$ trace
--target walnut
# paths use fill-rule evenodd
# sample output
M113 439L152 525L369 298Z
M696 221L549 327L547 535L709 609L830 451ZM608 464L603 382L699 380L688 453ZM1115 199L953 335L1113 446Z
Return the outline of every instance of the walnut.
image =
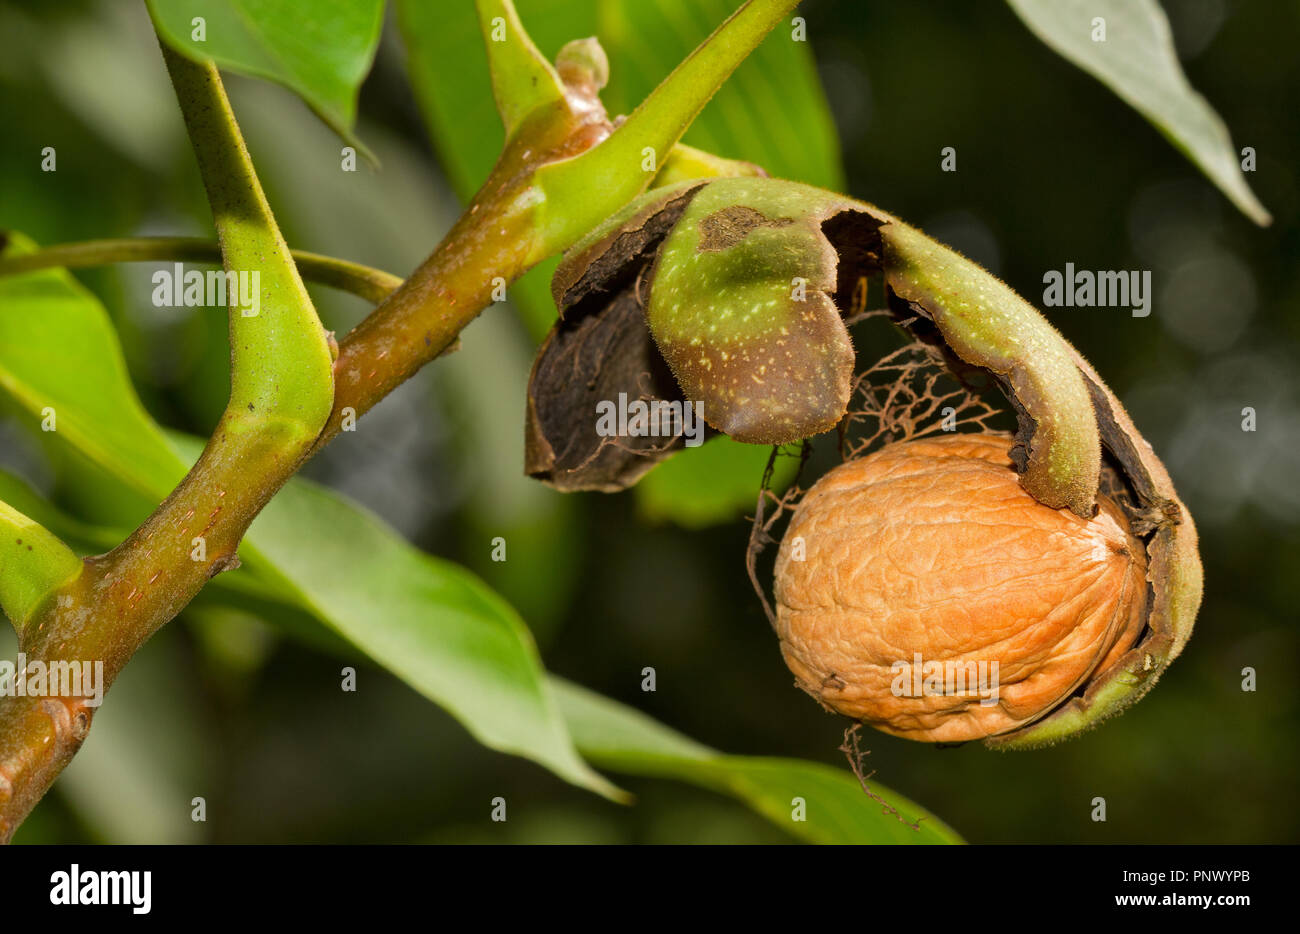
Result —
M1025 491L1008 455L1012 439L997 435L958 435L894 444L831 470L803 497L784 536L776 567L777 627L783 655L801 687L831 709L894 735L922 741L957 742L1007 734L1034 723L1108 673L1135 644L1147 620L1147 551L1116 502L1101 494L1093 519L1045 506Z

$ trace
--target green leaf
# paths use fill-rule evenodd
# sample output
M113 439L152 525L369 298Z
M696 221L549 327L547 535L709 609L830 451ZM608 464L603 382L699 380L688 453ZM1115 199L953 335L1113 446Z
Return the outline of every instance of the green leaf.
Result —
M1271 222L1271 216L1247 186L1227 127L1209 103L1191 87L1179 64L1167 17L1155 0L1007 0L1014 11L1042 41L1066 59L1096 77L1156 127L1206 175L1243 213L1262 226ZM1104 20L1105 41L1093 41L1098 18Z
M545 683L541 663L530 632L511 607L464 568L417 551L377 518L331 491L296 479L271 501L251 527L248 540L300 603L377 662L452 714L485 746L533 759L574 784L616 798L620 794L579 758Z
M355 120L359 88L371 66L380 37L383 17L384 0L334 0L326 5L312 0L147 0L156 27L169 46L197 62L215 62L219 67L277 82L299 95L334 131L355 144L351 131ZM202 18L205 39L196 39L196 18Z
M48 601L58 589L78 577L82 570L82 562L69 546L35 520L0 499L0 612L7 616L19 632L35 611Z
M870 800L850 771L801 760L727 755L689 739L639 712L560 679L552 677L552 685L581 751L593 762L613 770L633 774L676 779L736 797L790 833L815 843L951 844L964 842L955 832L918 805L871 780L868 787L881 801ZM793 820L796 798L805 801L804 820Z
M255 573L275 581L361 650L456 716L484 745L532 758L572 783L612 796L617 792L578 758L546 687L543 669L530 633L510 607L466 571L413 550L381 522L328 492L295 478L259 517L239 552L249 568L226 576ZM200 445L189 444L181 455L141 406L128 378L116 335L102 306L64 270L49 269L0 279L0 388L37 418L47 406L57 407L57 429L50 436L87 455L116 482L161 500L185 474ZM15 237L9 248L31 249L30 240ZM390 586L395 574L406 583L400 588Z
M0 279L0 388L47 427L53 436L64 441L136 491L161 500L184 476L186 470L141 404L129 379L116 334L99 301L63 269L50 269ZM21 234L11 233L5 255L33 252L34 243Z

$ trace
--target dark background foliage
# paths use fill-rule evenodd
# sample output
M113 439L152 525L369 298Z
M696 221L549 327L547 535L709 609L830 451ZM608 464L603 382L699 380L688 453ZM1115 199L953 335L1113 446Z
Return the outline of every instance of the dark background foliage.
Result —
M868 733L869 767L975 842L1295 842L1300 836L1296 774L1300 487L1298 211L1300 14L1293 5L1185 0L1165 2L1187 74L1259 160L1250 181L1276 220L1262 231L1241 216L1154 130L1100 85L1040 45L1002 3L876 3L812 0L802 10L843 145L849 192L898 214L977 259L1037 303L1046 269L1151 269L1156 293L1149 318L1114 309L1051 309L1048 316L1105 376L1168 465L1199 526L1208 588L1194 638L1160 686L1129 714L1076 741L1043 752L998 754L976 746L942 750ZM624 809L566 785L534 765L477 747L459 726L394 678L359 660L361 691L338 692L338 657L284 637L278 621L204 597L142 651L113 692L83 753L17 836L21 841L782 841L784 834L732 801L672 783L626 779L639 803ZM308 471L369 505L427 550L467 563L513 600L536 630L547 666L727 751L839 762L842 725L794 688L744 573L745 520L694 531L648 520L631 495L563 497L523 481L520 424L531 342L523 326L498 308L467 331L464 350L413 379ZM211 230L196 173L144 13L130 3L0 3L0 223L48 243L86 238ZM385 164L339 184L337 141L286 91L231 78L235 107L289 242L406 273L430 250L457 210L406 83L401 47L388 35L362 94L360 132ZM147 269L116 268L80 273L116 317L140 394L164 424L206 434L225 401L226 325L216 314L151 307ZM75 512L76 485L0 407L0 461ZM365 310L357 300L316 292L327 325L345 331ZM509 523L511 561L491 563L489 539ZM57 177L34 171L45 145L60 151ZM492 795L510 799L509 823L487 820ZM189 800L207 797L208 822L189 821ZM957 148L958 172L939 171L942 147ZM1089 819L1095 796L1107 798L1108 822ZM1244 406L1257 410L1258 432L1240 430ZM1258 691L1240 690L1244 666L1258 671ZM657 692L640 691L645 666L657 669Z

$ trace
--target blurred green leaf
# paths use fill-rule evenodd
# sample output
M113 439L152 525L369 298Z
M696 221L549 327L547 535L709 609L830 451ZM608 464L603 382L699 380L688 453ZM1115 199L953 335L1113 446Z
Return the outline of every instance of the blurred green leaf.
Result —
M584 764L575 751L544 682L543 669L530 633L509 605L463 569L417 552L379 521L330 492L296 479L264 510L239 551L251 570L276 580L338 633L458 718L484 745L532 758L571 782L607 795L613 787ZM182 457L142 408L128 379L117 340L101 304L62 269L0 278L0 387L37 418L49 406L57 407L57 438L93 457L96 464L120 483L163 499L183 475L202 445L189 443ZM31 249L30 240L13 238L11 249Z
M78 577L83 567L82 561L62 539L33 518L0 498L0 615L8 618L19 632L34 613L63 587Z
M592 761L615 771L676 779L736 797L790 833L815 843L951 844L964 842L954 831L916 804L873 781L868 785L881 802L870 801L850 771L801 760L727 755L690 740L639 712L560 679L551 680L580 751ZM804 800L804 820L794 820L795 798ZM886 811L886 804L898 813Z
M58 536L83 555L108 549L120 542L123 536L114 530L100 528L74 519L51 505L20 478L0 468L0 501L6 502L35 520Z
M23 275L0 278L0 387L49 430L132 488L158 498L167 494L186 472L143 407L130 382L117 337L100 302L65 270L51 269ZM31 240L18 233L10 233L5 255L35 250Z
M793 40L790 30L779 26L718 92L686 134L683 141L722 156L756 162L772 174L836 190L845 185L837 137L808 43ZM397 0L398 21L408 52L408 71L441 162L459 196L468 200L495 162L505 138L493 105L486 55L472 4L438 7L415 0ZM571 39L595 34L609 55L611 75L602 97L611 116L629 112L738 5L738 0L664 0L653 4L630 0L518 0L519 15L539 49L551 59ZM700 449L678 454L657 467L636 486L637 501L648 516L696 527L732 520L753 506L769 449L716 438ZM554 259L511 286L511 296L535 338L544 335L556 316L548 288Z
M322 652L340 654L351 652L353 647L334 631L321 626L318 618L303 607L285 601L292 599L280 579L269 577L259 558L246 563L238 573L226 573L214 578L186 609L183 616L199 630L198 620L218 615L228 620L237 615L261 619L273 617L276 625L302 643ZM133 526L102 524L98 518L75 517L48 501L17 476L0 468L0 500L7 501L57 534L81 556L108 552L127 537ZM115 480L102 473L92 478L84 475L77 482L94 482L99 493L105 496L121 495L122 489L114 489ZM226 625L222 633L228 641L237 641L241 627L236 621L234 635ZM203 633L202 640L209 645L223 637ZM198 451L198 441L187 438L184 444L194 451Z
M1206 175L1243 213L1262 226L1271 222L1271 216L1248 187L1226 125L1206 100L1191 87L1179 64L1168 20L1156 0L1007 0L1014 11L1042 41L1066 59L1096 77L1156 127ZM1093 36L1098 28L1104 29L1104 40Z
M214 61L219 67L277 82L298 94L332 129L351 142L359 88L371 66L380 37L384 5L383 0L335 0L327 5L309 0L147 0L159 34L172 48L197 61ZM203 19L203 39L197 39L196 19Z
M755 507L762 478L771 453L771 446L744 444L722 435L694 449L688 448L663 461L639 481L635 489L638 506L644 516L651 521L671 520L689 528L700 528L733 520L744 510L752 511ZM782 490L793 478L797 469L797 458L782 458L778 460L771 483L773 489Z
M132 660L130 674L114 683L111 696L95 715L94 729L55 787L101 842L115 844L196 844L209 839L211 825L192 820L193 798L204 797L209 813L218 806L220 782L225 765L208 738L219 729L214 712L196 692L184 642L171 633L153 638Z
M705 108L685 136L683 141L722 156L759 163L771 174L829 188L842 188L843 176L837 137L808 43L793 40L789 29L777 28L735 73ZM457 192L467 198L484 179L498 155L505 137L493 105L486 55L472 4L435 5L413 0L397 0L398 21L408 52L408 70L434 143ZM629 113L685 57L739 6L739 0L662 0L653 4L632 0L516 0L520 16L538 48L551 60L566 41L590 35L598 37L610 61L610 80L601 95L611 116Z
M122 525L98 516L74 515L54 505L35 491L22 479L0 468L0 498L34 519L65 541L78 555L102 554L114 548L131 533L133 525ZM207 586L223 593L224 600L255 601L265 605L266 601L283 599L279 585L266 579L255 562L246 566L248 573L220 575ZM83 473L77 482L94 482L93 493L97 498L119 497L126 491L119 481L101 472L92 477Z
M520 468L523 453L524 415L523 399L534 347L516 320L500 313L481 316L456 353L440 361L435 370L435 392L452 423L449 428L459 450L459 470L466 486L460 538L467 565L519 611L542 644L561 626L575 588L579 586L583 559L583 540L578 519L580 502L528 478ZM508 560L492 560L497 537L507 549ZM490 381L482 378L489 371L495 375Z

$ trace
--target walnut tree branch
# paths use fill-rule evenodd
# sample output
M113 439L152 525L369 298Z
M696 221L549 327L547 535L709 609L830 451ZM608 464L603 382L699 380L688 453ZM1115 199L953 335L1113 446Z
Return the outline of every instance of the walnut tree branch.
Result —
M458 335L492 300L493 292L548 256L566 249L592 224L612 212L655 180L639 163L644 145L668 154L708 99L797 0L748 0L614 132L598 99L600 60L589 39L562 53L558 92L537 94L535 85L494 73L494 88L509 133L503 154L465 213L425 262L340 343L332 369L325 336L261 189L215 68L163 48L213 211L226 269L260 271L271 283L262 291L262 319L231 309L232 392L230 405L196 465L145 524L109 554L85 559L85 569L24 627L21 648L31 658L57 660L102 659L108 683L151 634L179 613L211 576L234 565L239 541L260 510L307 458L337 434L347 413L362 414L453 343ZM6 841L82 744L94 712L86 697L0 698L0 841ZM506 9L521 41L504 55L489 56L491 68L536 73L535 53L507 0L482 0L480 10ZM589 165L609 187L576 184Z

